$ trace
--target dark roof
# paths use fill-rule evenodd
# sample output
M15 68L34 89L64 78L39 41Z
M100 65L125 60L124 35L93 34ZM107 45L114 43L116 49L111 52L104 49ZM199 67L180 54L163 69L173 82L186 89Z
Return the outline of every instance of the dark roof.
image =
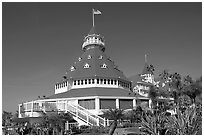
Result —
M126 97L133 97L135 96L133 92L132 91L124 90L126 89L114 88L104 88L98 87L95 87L91 88L86 88L72 89L68 91L63 93L55 94L51 96L47 97L50 99L61 98L68 98L79 97L96 96L111 96L115 97L113 96Z
M74 79L89 78L96 77L109 78L113 78L118 79L119 77L124 80L129 81L124 75L123 72L118 69L115 68L117 67L113 64L115 63L109 59L105 54L98 46L94 46L94 47L89 49L85 51L81 57L81 61L77 60L73 65L75 68L74 72L69 70L67 73L67 77L68 79L72 78ZM87 62L90 66L89 68L84 68L84 66ZM107 68L101 68L101 64L102 65L105 64L107 65ZM91 57L91 59L88 59L89 54ZM99 59L100 56L104 57L101 59Z

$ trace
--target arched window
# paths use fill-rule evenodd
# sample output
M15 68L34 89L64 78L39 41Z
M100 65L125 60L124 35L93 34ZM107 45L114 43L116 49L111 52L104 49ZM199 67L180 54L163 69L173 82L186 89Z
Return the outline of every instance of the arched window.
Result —
M74 66L71 66L70 70L73 71L76 69Z
M76 80L74 80L74 85L76 85Z
M111 85L113 85L113 80L111 80Z
M103 79L100 79L101 83L102 85L103 83Z
M101 68L107 68L107 65L104 63L105 64L101 65Z
M117 85L117 80L114 80L115 85Z
M87 62L84 66L84 68L89 68L90 66Z
M89 79L89 84L91 84L91 79Z
M103 59L103 56L101 55L100 54L99 59Z
M91 59L93 57L90 55L88 55L88 59Z
M81 80L81 85L83 85L83 80Z
M92 84L96 83L95 82L93 78L92 80Z
M78 80L78 85L80 85L80 80Z
M106 84L106 79L104 79L104 84Z
M85 79L85 84L87 84L87 79Z

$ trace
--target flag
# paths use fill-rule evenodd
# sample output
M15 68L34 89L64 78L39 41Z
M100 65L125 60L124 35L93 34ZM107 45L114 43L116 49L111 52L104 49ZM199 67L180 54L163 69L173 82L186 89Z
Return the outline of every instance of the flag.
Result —
M93 14L97 14L98 15L103 14L98 10L93 9Z

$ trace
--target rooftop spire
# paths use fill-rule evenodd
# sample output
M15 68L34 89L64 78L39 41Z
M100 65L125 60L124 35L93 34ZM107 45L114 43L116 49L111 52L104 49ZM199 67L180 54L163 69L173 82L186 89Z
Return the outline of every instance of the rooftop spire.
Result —
M147 62L147 54L145 54L145 65Z

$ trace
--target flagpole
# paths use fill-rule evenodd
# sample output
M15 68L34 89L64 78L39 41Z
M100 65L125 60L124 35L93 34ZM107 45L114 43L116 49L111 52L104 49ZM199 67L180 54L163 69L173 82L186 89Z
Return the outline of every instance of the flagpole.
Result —
M145 63L147 63L147 55L145 53Z
M94 26L94 9L92 9L92 14L93 24L93 28Z

